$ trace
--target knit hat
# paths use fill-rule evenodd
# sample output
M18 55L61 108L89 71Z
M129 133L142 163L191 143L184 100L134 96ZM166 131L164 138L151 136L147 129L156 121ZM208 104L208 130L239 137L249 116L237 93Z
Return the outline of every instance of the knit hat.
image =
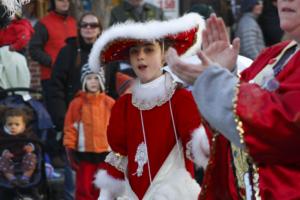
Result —
M81 79L82 87L82 91L86 91L86 76L90 74L96 74L98 78L99 82L100 88L101 91L105 91L105 87L104 85L105 81L103 68L102 68L97 72L93 72L89 66L90 65L86 64L82 66L81 73Z
M194 55L201 46L201 33L205 26L204 20L199 14L193 13L189 13L179 18L166 21L160 21L138 22L128 21L124 23L117 24L104 31L94 44L89 57L89 64L92 70L96 72L100 69L103 64L105 64L116 61L129 61L129 49L133 46L146 41L164 40L169 42L171 47L176 48L178 55L185 57L186 56Z
M245 12L251 12L254 6L260 2L262 2L262 0L242 0L242 6L241 4L242 8L242 11Z

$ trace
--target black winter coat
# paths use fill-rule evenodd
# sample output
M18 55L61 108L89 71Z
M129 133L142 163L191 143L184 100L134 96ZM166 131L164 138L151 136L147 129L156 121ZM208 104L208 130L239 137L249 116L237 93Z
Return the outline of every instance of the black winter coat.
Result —
M66 40L66 45L60 51L54 66L51 78L49 91L49 99L47 107L49 108L49 112L56 127L57 131L62 131L63 129L64 118L67 111L68 105L73 98L77 91L81 90L81 84L80 80L81 72L81 67L87 62L89 53L90 53L93 44L86 44L81 37L77 38L73 37ZM80 50L80 65L76 64L77 55Z

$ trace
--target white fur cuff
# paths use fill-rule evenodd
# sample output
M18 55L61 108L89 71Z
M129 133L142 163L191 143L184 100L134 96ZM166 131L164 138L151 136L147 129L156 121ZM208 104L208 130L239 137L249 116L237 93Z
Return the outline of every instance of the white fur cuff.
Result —
M208 139L204 128L201 124L201 126L193 131L192 136L192 147L191 149L195 164L200 167L206 168L208 162L210 150L209 145Z
M96 175L95 178L94 183L96 186L96 187L100 188L100 195L98 199L99 200L110 200L118 198L116 197L122 196L125 192L125 180L123 180L117 179L109 175L106 170L99 170Z

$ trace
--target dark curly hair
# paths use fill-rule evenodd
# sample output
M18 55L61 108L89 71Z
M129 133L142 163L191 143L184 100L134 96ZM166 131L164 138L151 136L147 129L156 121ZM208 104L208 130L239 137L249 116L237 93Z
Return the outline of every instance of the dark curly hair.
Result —
M28 124L30 124L33 118L33 114L32 110L26 107L20 107L14 108L1 105L0 108L0 115L2 116L1 119L1 124L3 125L5 124L8 117L12 117L21 116L23 119L27 127Z

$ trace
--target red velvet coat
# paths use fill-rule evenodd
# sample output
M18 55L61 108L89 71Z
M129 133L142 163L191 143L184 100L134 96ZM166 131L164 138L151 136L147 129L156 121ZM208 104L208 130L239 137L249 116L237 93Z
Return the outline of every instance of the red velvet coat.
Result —
M252 79L275 57L276 57L288 43L284 42L265 50L248 69L243 72L241 76L241 83L239 87L236 104L236 113L241 123L244 131L243 138L250 158L251 168L255 163L256 168L252 168L251 182L254 187L253 193L257 192L255 197L259 196L264 200L300 199L300 92L300 53L299 51L292 57L284 68L276 77L280 84L279 88L272 92L263 89L259 86L255 84L249 84L248 81ZM233 163L233 158L229 142L221 135L217 135L211 131L210 136L215 138L211 141L211 156L202 188L200 199L239 199L237 195L245 192L236 188L236 178Z
M131 187L140 200L142 199L150 184L147 163L143 168L143 175L139 177L135 175L138 166L135 159L137 148L143 141L143 136L140 113L138 109L131 102L132 98L132 94L126 94L119 99L113 108L108 130L108 140L112 150L124 156L128 156L128 178ZM176 143L168 101L161 106L157 106L149 110L142 111L146 136L149 160L152 181ZM196 105L190 92L183 89L177 89L171 99L174 118L178 136L182 143L185 151L186 143L191 140L191 135L194 130L200 126L200 117ZM101 167L107 170L108 174L116 178L120 179L124 178L123 173L107 163ZM188 171L193 175L193 163L185 157L185 164Z

